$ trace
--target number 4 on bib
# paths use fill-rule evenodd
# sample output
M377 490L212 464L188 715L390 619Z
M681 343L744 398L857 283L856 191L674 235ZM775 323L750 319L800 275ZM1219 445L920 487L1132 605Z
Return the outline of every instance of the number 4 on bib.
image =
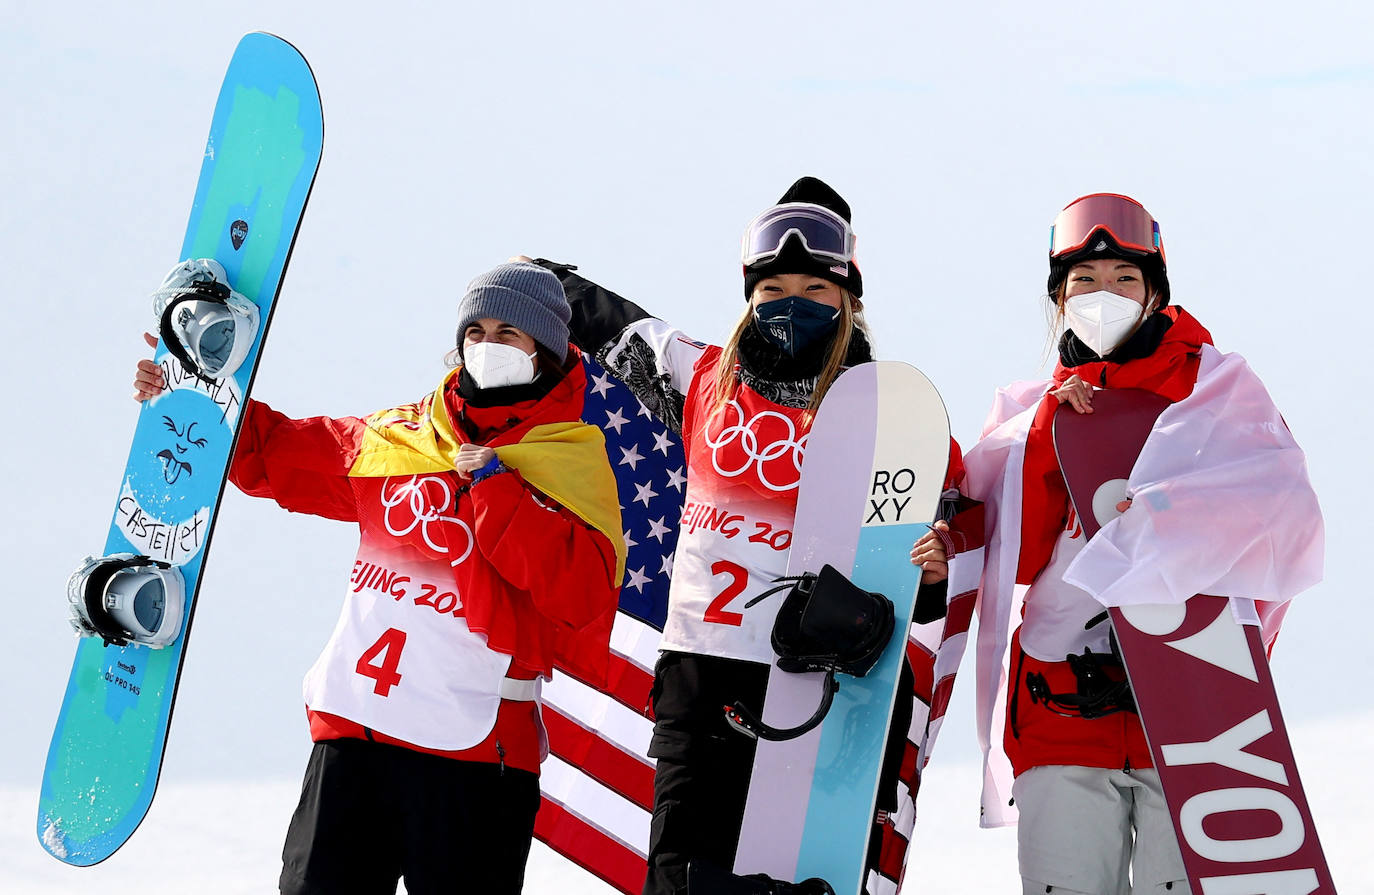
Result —
M401 654L406 642L406 633L391 627L360 657L355 668L357 673L375 680L374 692L383 698L389 695L391 688L399 684L403 676L398 671ZM380 657L381 661L373 664Z

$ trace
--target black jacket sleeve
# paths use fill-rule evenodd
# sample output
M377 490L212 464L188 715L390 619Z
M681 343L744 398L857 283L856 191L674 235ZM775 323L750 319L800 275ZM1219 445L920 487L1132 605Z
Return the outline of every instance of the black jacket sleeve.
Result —
M575 266L536 258L536 262L560 277L571 308L570 332L572 342L621 380L648 410L660 419L676 434L681 435L685 398L694 367L705 346L686 337L670 325L648 313L636 304L575 273Z

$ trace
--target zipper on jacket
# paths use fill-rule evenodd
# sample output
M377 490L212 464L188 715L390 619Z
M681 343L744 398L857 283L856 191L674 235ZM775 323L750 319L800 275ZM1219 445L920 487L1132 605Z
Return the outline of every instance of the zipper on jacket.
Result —
M1121 730L1123 749L1126 753L1123 768L1124 773L1130 774L1132 770L1129 751L1130 735L1130 727L1128 719L1128 712L1124 711L1118 713L1121 717Z
M1013 738L1019 740L1019 731L1017 720L1020 690L1023 685L1022 674L1025 653L1024 649L1018 648L1018 656L1016 676L1013 682L1010 710L1010 722Z
M505 767L504 758L506 753L499 739L496 743L496 750L498 754L499 772L498 776L504 776Z

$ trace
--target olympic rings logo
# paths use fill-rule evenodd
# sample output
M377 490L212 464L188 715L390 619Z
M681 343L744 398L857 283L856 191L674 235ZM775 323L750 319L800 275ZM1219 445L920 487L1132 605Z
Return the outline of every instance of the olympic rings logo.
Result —
M770 490L777 492L793 490L798 487L807 434L798 438L794 421L784 414L769 410L760 412L746 422L744 410L736 400L732 400L725 406L735 415L733 424L724 426L713 435L709 424L703 439L712 452L712 464L717 473L726 477L736 477L756 467L758 481ZM759 444L769 435L781 436L772 438L760 451Z
M388 477L383 484L380 498L384 511L384 523L388 532L395 537L405 537L418 527L426 544L437 553L448 554L450 548L434 543L429 527L431 523L452 523L464 533L467 542L462 554L450 562L451 567L459 565L471 554L475 541L471 528L460 519L442 514L440 507L452 506L453 493L447 480L435 475L414 475L390 493L387 492L394 478ZM393 520L393 509L401 520L409 513L409 523L398 527Z

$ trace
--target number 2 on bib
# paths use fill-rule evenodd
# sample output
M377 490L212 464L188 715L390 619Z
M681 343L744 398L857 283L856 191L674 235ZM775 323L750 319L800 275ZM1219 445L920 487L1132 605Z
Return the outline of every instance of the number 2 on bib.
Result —
M730 582L709 604L703 617L704 622L740 626L743 620L742 613L727 611L723 608L747 587L749 570L733 562L722 560L714 563L711 567L712 576L727 574L731 576Z
M391 688L399 684L403 676L397 670L407 634L399 629L390 628L377 641L362 654L354 668L357 674L375 679L374 693L383 697L387 697ZM381 662L373 664L380 655Z

